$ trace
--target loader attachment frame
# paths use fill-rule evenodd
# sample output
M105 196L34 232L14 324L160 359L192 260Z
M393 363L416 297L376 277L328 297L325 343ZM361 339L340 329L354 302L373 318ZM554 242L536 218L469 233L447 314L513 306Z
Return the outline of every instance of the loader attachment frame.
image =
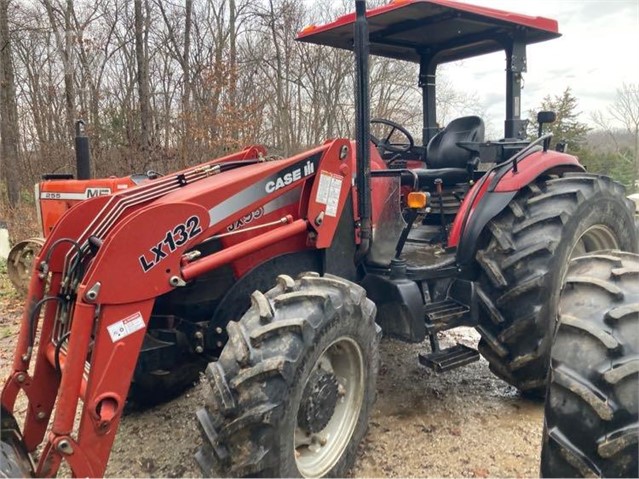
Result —
M25 449L31 453L44 439L45 445L34 473L38 476L55 476L62 460L68 463L75 476L103 476L156 298L165 293L185 285L209 271L251 255L323 249L330 245L345 207L351 209L346 200L353 197L354 158L351 141L340 139L287 159L264 162L262 147L254 147L110 196L104 196L82 202L61 218L36 259L10 376L2 392L2 408L13 415L19 391L26 394L28 405L23 431ZM228 236L230 226L257 208L276 212L265 215L256 232ZM200 257L197 245L219 236L234 243L215 253ZM73 427L77 412L81 415L78 428ZM352 236L357 244L360 235L352 228Z

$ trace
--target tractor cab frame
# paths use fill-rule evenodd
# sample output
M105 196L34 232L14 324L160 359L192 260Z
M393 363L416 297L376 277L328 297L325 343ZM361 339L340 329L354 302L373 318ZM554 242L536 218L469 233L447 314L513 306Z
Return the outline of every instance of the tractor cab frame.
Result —
M419 64L418 84L423 95L423 122L422 143L424 148L441 129L438 124L436 114L437 66L504 50L506 57L506 80L504 138L511 141L524 140L526 133L526 120L521 119L521 101L522 75L526 70L526 45L549 40L559 37L557 21L542 17L534 17L445 0L401 0L367 11L369 34L368 38L370 54ZM319 26L312 25L302 30L297 37L300 41L349 50L354 50L353 33L355 14L347 14L330 23Z

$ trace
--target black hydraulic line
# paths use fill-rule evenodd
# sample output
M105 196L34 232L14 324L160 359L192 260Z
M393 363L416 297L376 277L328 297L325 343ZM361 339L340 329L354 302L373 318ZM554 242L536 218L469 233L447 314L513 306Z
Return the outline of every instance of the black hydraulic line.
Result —
M66 242L70 243L74 246L79 256L81 252L81 248L78 242L70 238L60 238L53 243L48 249L47 254L44 261L48 264L50 260L52 254L55 248L60 244Z
M54 300L61 304L64 302L63 298L56 296L46 296L36 303L31 311L29 315L29 325L28 323L29 331L29 342L28 355L30 356L35 340L35 324L36 320L39 315L42 305L49 301Z
M61 373L60 355L62 346L65 340L66 340L70 337L71 333L71 331L69 331L63 335L57 342L55 346L55 352L54 356L55 364L55 368L57 372Z
M51 256L54 250L59 244L67 242L72 244L72 245L76 250L76 255L73 262L69 267L68 275L66 276L70 278L80 263L82 254L82 249L78 242L72 239L68 238L60 238L53 243L49 248L45 257L44 264L48 266ZM37 265L38 269L42 265ZM47 271L42 271L45 273Z
M368 26L366 16L366 0L356 0L356 20L354 26L354 46L356 65L356 87L355 91L356 105L356 155L357 173L356 182L358 193L358 205L359 209L361 242L357 255L361 259L369 250L372 232L371 221L370 155L370 111L369 88L369 66L368 62L369 46Z

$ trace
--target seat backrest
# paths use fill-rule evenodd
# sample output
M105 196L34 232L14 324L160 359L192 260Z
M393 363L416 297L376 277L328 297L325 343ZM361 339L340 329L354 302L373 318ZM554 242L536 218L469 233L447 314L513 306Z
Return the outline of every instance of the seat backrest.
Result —
M483 142L485 129L483 120L477 116L468 116L455 119L452 121L441 131L434 136L429 142L426 149L426 162L429 168L433 169L446 168L466 168L467 164L473 158L473 153L458 146L457 143L462 141Z

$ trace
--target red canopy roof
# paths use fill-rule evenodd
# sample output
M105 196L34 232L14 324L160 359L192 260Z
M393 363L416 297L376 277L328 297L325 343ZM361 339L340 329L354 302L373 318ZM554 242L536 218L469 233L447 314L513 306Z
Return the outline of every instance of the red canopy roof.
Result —
M447 0L396 0L391 3L368 11L370 46L371 54L410 61L419 62L422 52L438 52L437 63L454 61L504 49L503 39L518 35L528 44L560 37L556 20L519 14ZM297 39L301 41L350 50L353 50L353 26L356 14L352 13L340 17L334 22L324 25L307 27L299 33Z

